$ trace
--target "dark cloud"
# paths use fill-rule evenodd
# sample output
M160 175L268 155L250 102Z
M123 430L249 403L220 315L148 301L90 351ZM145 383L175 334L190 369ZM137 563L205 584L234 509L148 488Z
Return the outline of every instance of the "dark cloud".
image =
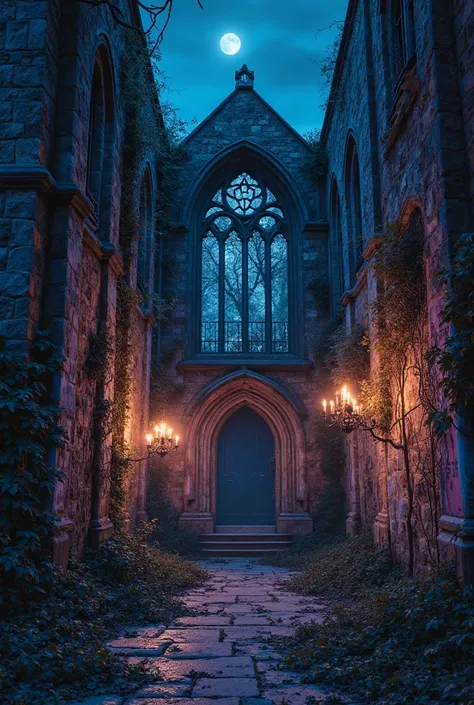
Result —
M169 80L171 101L179 107L183 118L202 120L234 89L234 70L246 62L256 73L256 90L293 126L302 133L322 124L319 66L326 47L333 39L336 30L318 31L345 17L347 0L265 0L202 0L205 10L200 10L195 0L175 0L173 15L162 46L162 67ZM219 38L226 32L235 32L242 39L242 50L234 57L225 56L219 49Z

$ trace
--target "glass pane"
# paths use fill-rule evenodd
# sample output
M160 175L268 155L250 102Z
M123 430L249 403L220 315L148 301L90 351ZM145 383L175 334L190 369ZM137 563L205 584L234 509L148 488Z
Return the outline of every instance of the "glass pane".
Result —
M225 298L224 302L225 308L224 331L224 352L242 352L242 243L235 231L230 233L225 243Z
M205 215L206 219L214 214L222 211L222 208L214 206L215 207L210 208L206 213L206 217Z
M221 204L223 203L222 198L222 189L219 189L215 195L214 196L212 200L216 202Z
M232 223L231 219L225 216L218 216L214 221L214 222L218 229L222 232L224 232L228 230L232 224Z
M273 206L267 209L267 210L274 213L278 215L282 218L284 217L283 213L280 208L274 207Z
M247 216L252 214L263 204L262 190L257 181L245 173L244 173L232 181L226 192L227 196L227 201L230 207L237 214Z
M268 231L271 231L276 224L277 221L272 217L270 216L263 216L259 221L259 225Z
M265 352L265 244L263 239L258 232L255 232L249 240L248 245L248 297L249 319L249 330L248 335L250 352Z
M283 236L279 234L274 239L271 245L271 281L272 303L272 351L279 353L288 352L288 247L287 242Z
M219 244L216 236L209 232L202 240L202 260L201 305L201 352L218 352L218 329L219 295Z
M267 201L268 205L270 203L276 202L277 199L276 198L272 192L267 188L266 193L267 197Z

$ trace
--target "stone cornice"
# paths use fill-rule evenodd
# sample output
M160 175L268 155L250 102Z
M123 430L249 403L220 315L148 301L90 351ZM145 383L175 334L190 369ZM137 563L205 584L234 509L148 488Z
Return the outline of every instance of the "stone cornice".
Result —
M266 370L271 371L276 369L280 369L305 372L312 369L313 365L310 360L292 359L240 359L232 358L226 359L224 355L212 359L206 358L199 358L184 360L178 363L178 368L185 370L194 371L215 368L240 370L244 367L248 367L264 371Z
M327 235L329 230L329 223L325 222L315 221L309 221L304 224L303 231L304 235L313 234L322 234Z
M366 281L367 275L367 264L364 264L361 268L357 274L357 280L353 287L349 289L344 292L341 298L341 304L344 306L348 305L350 301L356 298L364 286Z
M0 165L0 189L9 190L32 190L53 196L60 205L70 204L82 219L89 217L94 211L93 204L83 191L73 182L62 182L55 179L47 168L41 165L27 164L16 164L14 165Z
M118 277L123 276L124 272L123 260L121 256L113 244L109 242L102 242L100 246L101 250L101 255L102 259L107 261L111 270Z

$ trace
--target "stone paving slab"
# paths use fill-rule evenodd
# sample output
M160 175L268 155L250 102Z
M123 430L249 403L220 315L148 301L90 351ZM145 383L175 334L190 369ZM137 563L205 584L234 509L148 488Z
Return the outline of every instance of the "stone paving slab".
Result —
M255 678L255 672L252 660L249 656L243 656L239 657L226 657L211 659L175 660L165 658L155 659L155 666L164 680L174 682L182 680L186 676L192 677L195 674L199 674L203 677L222 678Z
M120 695L109 695L105 696L94 696L82 701L77 701L68 705L120 705L124 702L124 697Z
M282 581L290 576L290 571L260 565L252 559L230 559L225 561L204 561L199 564L209 572L210 578L203 587L188 592L182 602L194 612L191 616L179 618L171 626L153 625L130 628L122 636L109 644L113 651L122 655L128 663L143 665L152 681L126 700L110 698L75 705L157 705L161 702L171 705L279 705L285 702L290 705L306 705L309 697L322 702L329 693L316 686L301 684L302 674L281 668L282 657L272 636L291 636L297 626L313 621L320 622L325 619L326 605L323 601L294 594L285 590Z
M213 658L227 657L232 655L232 642L214 642L209 643L205 642L184 642L173 644L166 650L166 657L170 659Z
M240 705L238 697L215 698L211 699L207 698L195 698L191 699L187 698L167 698L164 702L168 705ZM126 701L126 705L159 705L160 701L154 698L150 699L151 698L134 698Z
M193 689L193 696L225 697L238 696L255 696L259 695L257 683L255 678L202 678L197 680L196 684Z

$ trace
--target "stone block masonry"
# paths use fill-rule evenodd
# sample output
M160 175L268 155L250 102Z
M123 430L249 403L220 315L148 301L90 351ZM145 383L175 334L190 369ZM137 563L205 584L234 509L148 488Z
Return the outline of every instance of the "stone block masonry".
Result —
M61 376L54 388L69 441L57 454L56 463L65 473L65 482L57 487L54 502L62 530L55 540L55 562L65 567L70 553L80 556L87 541L96 543L111 535L113 528L108 515L110 484L107 478L112 434L100 439L97 430L97 413L102 399L114 399L113 377L101 384L89 371L91 339L106 327L113 350L115 336L117 281L125 276L135 283L136 259L125 272L119 248L124 124L124 104L120 76L127 38L126 30L115 25L107 8L93 7L79 1L6 0L0 7L0 333L6 347L26 356L37 327L46 328L65 360ZM139 449L147 417L152 331L151 318L138 306L131 315L135 348L130 379L134 394L127 441ZM129 526L144 515L145 467L134 467L128 490ZM93 100L100 102L105 112L104 142L95 149L89 136ZM100 166L102 191L94 193L90 175L94 158ZM106 97L94 94L93 75L102 70ZM135 2L128 5L129 20L134 23L139 13ZM141 156L155 170L153 154Z

